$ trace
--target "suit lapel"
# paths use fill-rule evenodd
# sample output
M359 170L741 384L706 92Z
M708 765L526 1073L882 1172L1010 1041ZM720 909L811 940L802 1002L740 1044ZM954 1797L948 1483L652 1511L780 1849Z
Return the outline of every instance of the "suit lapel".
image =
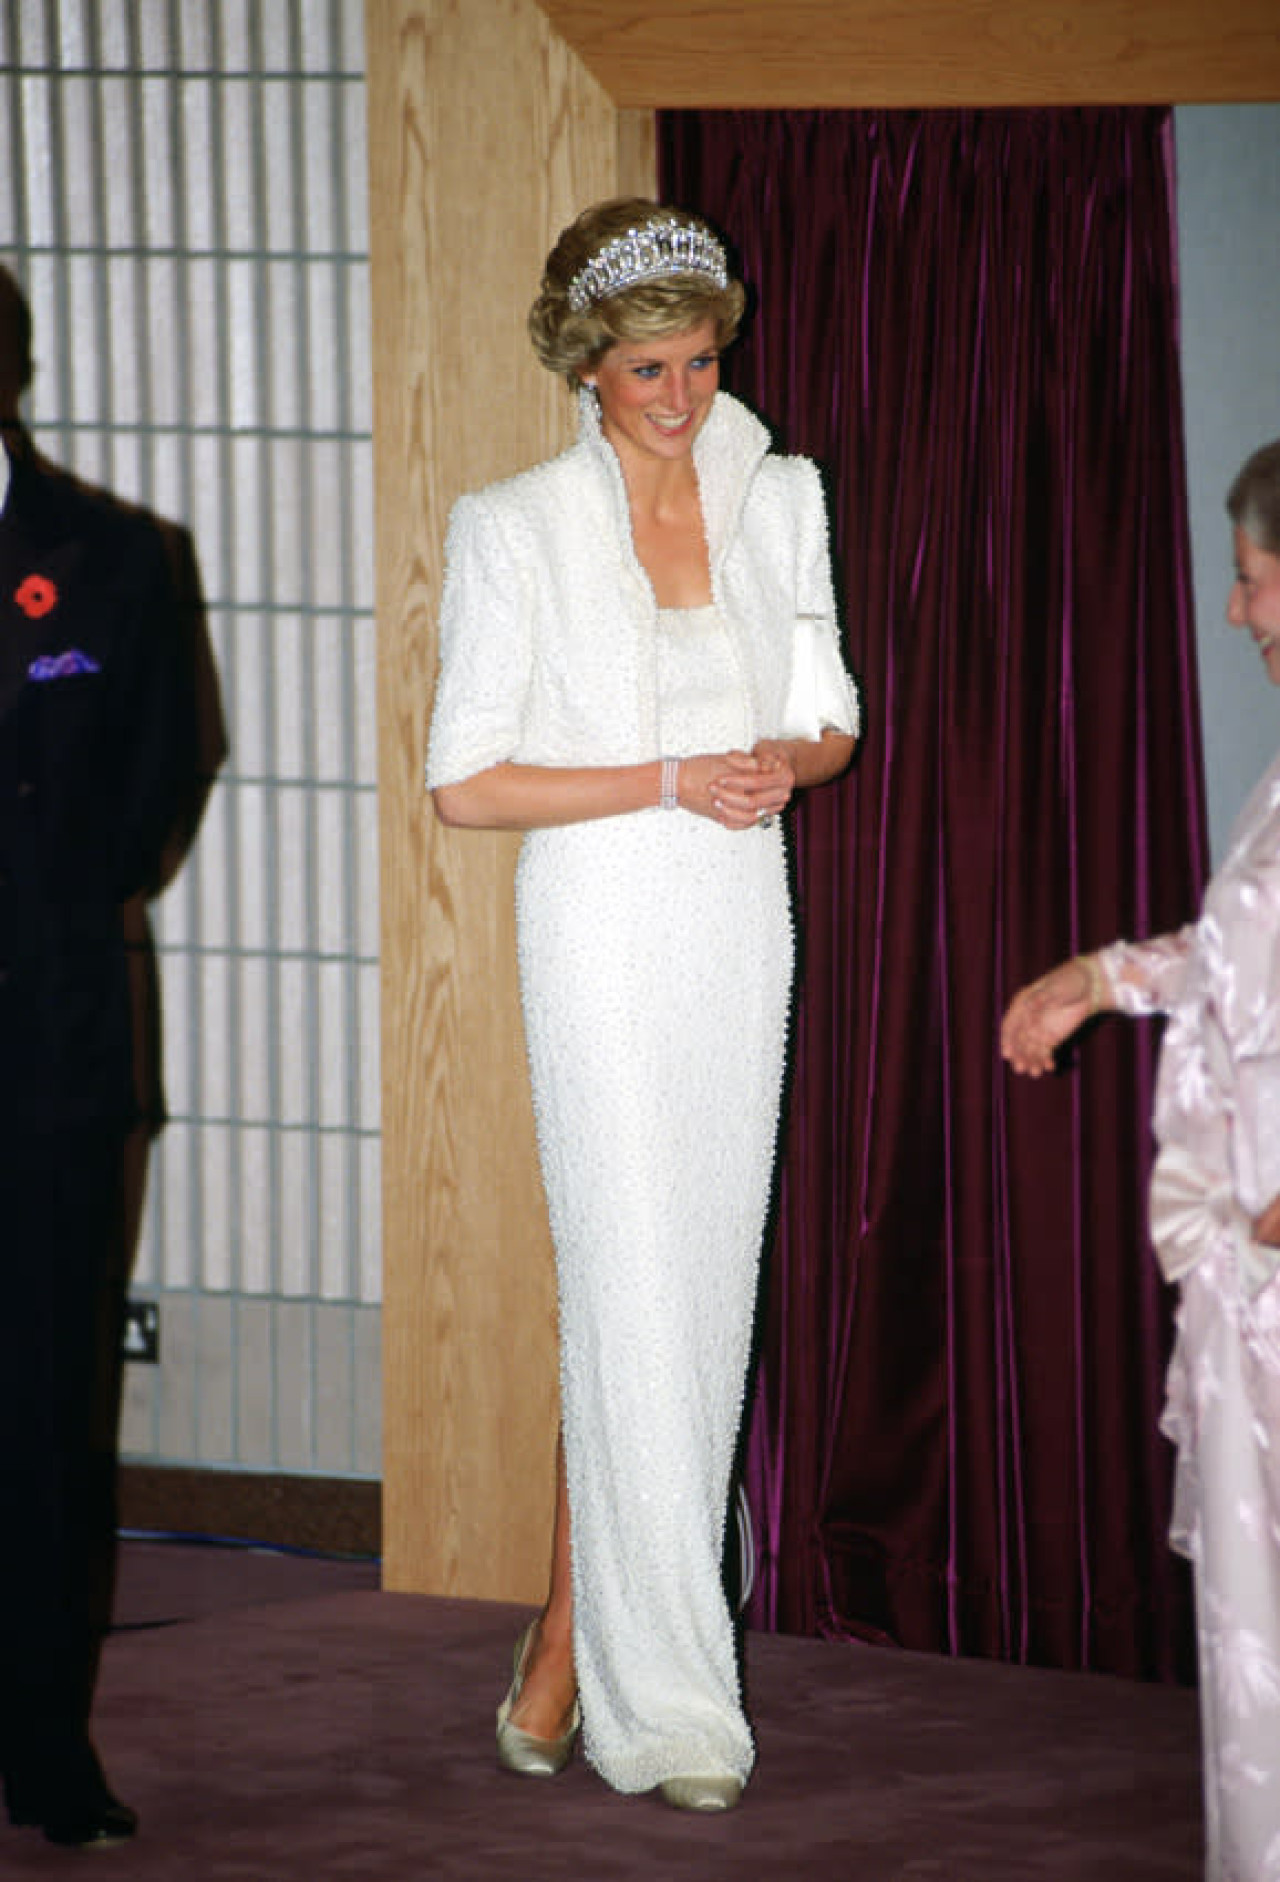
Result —
M31 663L41 655L61 651L67 644L67 600L75 591L75 578L82 556L82 545L64 532L54 481L44 477L25 438L11 448L11 480L5 508L0 514L0 716L11 712L28 686Z

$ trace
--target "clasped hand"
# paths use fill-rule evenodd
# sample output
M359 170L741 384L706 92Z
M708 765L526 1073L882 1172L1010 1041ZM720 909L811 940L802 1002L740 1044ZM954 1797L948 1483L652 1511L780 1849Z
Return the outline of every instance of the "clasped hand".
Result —
M795 773L787 746L781 741L761 740L751 752L735 750L720 754L707 754L681 760L681 798L687 807L729 829L744 830L784 810L795 789Z

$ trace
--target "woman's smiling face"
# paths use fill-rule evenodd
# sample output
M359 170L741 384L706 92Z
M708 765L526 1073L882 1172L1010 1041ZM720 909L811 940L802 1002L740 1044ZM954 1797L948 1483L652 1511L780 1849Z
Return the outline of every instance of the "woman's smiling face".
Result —
M1237 577L1230 592L1227 617L1232 626L1247 629L1258 646L1272 684L1280 686L1280 557L1261 549L1243 529L1236 527L1233 533Z
M708 320L692 329L661 339L639 341L619 340L583 380L598 391L604 433L625 464L629 456L671 461L686 457L710 410L719 382L719 362L714 321Z

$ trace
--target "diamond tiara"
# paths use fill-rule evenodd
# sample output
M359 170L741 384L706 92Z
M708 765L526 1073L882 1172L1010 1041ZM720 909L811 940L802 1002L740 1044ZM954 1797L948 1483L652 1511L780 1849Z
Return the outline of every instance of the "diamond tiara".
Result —
M629 230L609 242L571 279L567 291L568 304L575 313L644 282L677 276L700 275L721 290L728 284L728 273L724 248L709 231L668 218Z

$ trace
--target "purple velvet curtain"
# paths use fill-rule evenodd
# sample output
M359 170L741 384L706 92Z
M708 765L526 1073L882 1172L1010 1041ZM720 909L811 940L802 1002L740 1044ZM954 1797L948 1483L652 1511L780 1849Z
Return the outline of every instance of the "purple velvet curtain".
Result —
M851 659L864 684L868 730L850 778L809 795L794 819L803 985L746 1476L762 1560L752 1619L768 1628L889 1639L913 1647L1169 1678L1186 1673L1187 1581L1165 1543L1171 1462L1157 1429L1170 1310L1144 1228L1155 1028L1099 1025L1058 1078L1031 1085L1007 1078L997 1055L997 1019L1014 988L1068 952L1177 925L1194 910L1205 861L1190 607L1166 126L1161 110L665 114L660 123L664 192L728 230L760 303L725 380L826 471Z

